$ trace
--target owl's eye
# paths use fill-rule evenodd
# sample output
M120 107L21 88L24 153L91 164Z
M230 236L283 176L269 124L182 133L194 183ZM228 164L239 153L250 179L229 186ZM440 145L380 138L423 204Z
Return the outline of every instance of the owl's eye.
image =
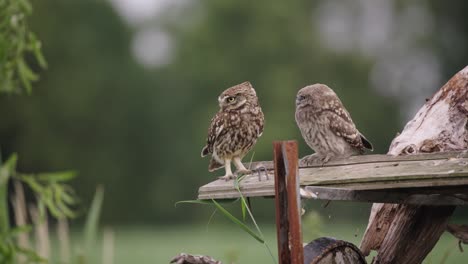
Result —
M301 95L297 96L296 100L299 101L301 101L305 99L305 97L306 96Z
M225 100L229 103L231 103L235 101L235 97L229 97Z

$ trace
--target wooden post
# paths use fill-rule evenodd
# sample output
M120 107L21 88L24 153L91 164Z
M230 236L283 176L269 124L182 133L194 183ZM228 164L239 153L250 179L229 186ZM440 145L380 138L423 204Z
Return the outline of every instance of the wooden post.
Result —
M383 264L394 263L407 263L416 264L421 263L437 242L447 226L448 221L456 206L429 206L382 204L374 204L369 220L369 223L361 243L361 251L367 256L372 249L379 251L374 262ZM468 144L468 65L453 77L431 98L427 101L412 120L408 122L403 131L392 142L388 154L393 155L411 155L419 153L427 153L448 151L467 150Z
M301 228L299 187L298 172L298 154L296 141L284 141L282 142L274 142L275 189L276 219L278 247L279 264L303 264L303 252Z

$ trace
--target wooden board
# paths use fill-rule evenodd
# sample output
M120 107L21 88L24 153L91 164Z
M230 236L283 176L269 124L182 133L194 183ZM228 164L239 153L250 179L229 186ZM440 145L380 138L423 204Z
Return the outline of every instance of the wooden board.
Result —
M443 188L450 186L468 185L468 152L451 152L449 153L421 154L416 155L400 156L375 155L355 156L345 160L331 162L322 167L318 166L299 169L300 181L300 186L316 186L346 189L355 191L364 190L382 190L407 188L411 189L435 187ZM263 165L268 171L268 180L264 170L261 174L247 175L240 183L240 190L245 197L268 196L274 196L274 173L270 162L256 162L251 165L252 169ZM198 199L230 199L239 197L239 192L235 189L234 181L227 181L217 180L201 187L200 186Z
M402 204L425 205L435 205L439 206L444 205L468 205L468 185L463 186L449 187L448 186L431 188L432 187L422 188L401 188L390 191L386 190L354 190L339 188L328 187L308 186L301 189L301 196L305 198L320 200L339 201L353 201L379 203L395 203Z

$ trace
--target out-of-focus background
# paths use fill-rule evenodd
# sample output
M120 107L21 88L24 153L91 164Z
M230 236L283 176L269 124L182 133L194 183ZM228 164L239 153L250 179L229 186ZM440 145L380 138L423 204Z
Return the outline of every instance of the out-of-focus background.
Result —
M178 252L187 251L238 263L269 263L270 259L264 247L218 214L212 216L213 208L196 205L174 205L177 201L195 199L198 187L212 180L223 172L207 172L208 159L201 159L199 153L204 144L210 119L217 110L217 97L224 89L247 80L256 88L266 119L265 131L255 148L254 160L271 160L273 139L299 139L301 156L311 152L301 138L294 120L294 101L297 90L309 84L320 82L331 86L343 101L361 132L374 143L376 153L385 153L392 139L430 96L454 74L468 64L468 2L372 0L348 1L331 0L313 1L126 0L42 0L33 2L34 12L29 21L32 29L43 43L43 50L49 66L42 74L30 96L0 96L0 142L3 156L19 152L19 170L30 172L74 169L80 174L72 184L84 204L89 204L96 186L100 184L106 189L101 222L116 231L116 263L164 263ZM319 235L331 235L356 242L360 241L371 205L332 202L326 209L316 202L307 204L308 212L304 219L315 231L305 231L305 239L310 240ZM254 214L263 227L271 247L275 249L273 200L259 199L253 201ZM460 263L463 255L454 248L457 241L445 235L442 242L430 256L431 263ZM466 220L468 215L458 210L455 220ZM240 212L239 206L232 206L233 212Z

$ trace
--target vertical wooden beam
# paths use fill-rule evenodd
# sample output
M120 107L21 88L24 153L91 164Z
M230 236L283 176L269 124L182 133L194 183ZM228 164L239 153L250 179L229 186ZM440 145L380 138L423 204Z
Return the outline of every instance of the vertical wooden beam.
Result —
M291 254L291 264L303 264L303 245L301 227L301 210L299 186L298 159L298 148L297 141L287 141L283 143L283 157L286 169L286 179L287 189L288 205L289 227L289 238Z
M278 244L279 264L303 264L303 253L300 212L301 210L299 193L298 168L298 154L296 141L286 141L282 142L274 142L275 187L276 219Z
M288 216L287 207L286 178L285 176L286 172L285 165L283 159L282 146L282 142L273 142L274 154L274 160L275 182L275 192L276 222L277 234L278 256L279 264L290 264L290 253L288 237L289 233L289 224L287 214Z

